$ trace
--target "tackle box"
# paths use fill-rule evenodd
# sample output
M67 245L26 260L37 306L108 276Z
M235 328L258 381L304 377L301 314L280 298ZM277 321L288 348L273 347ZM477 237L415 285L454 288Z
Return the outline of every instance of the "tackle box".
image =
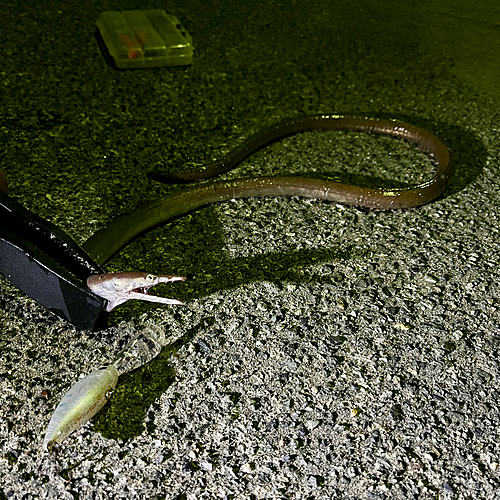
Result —
M164 10L133 10L131 11L110 11L101 13L96 23L104 43L116 66L123 69L144 68L163 66L169 66L188 65L192 63L194 49L191 36L174 15L166 14Z

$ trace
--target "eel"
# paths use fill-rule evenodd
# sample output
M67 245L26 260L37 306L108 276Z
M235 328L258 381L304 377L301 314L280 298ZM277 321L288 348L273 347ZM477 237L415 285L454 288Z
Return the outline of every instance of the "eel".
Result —
M454 173L454 164L451 152L439 138L424 129L391 119L382 119L348 115L314 115L286 120L265 129L246 140L223 158L199 170L174 174L154 173L155 180L181 182L201 180L229 171L258 150L285 137L306 131L325 130L354 131L384 135L405 140L415 145L435 160L437 166L434 175L425 182L407 187L390 189L363 187L331 181L299 177L261 177L212 182L187 188L142 205L131 212L115 219L107 226L93 234L83 245L84 250L101 266L130 241L140 234L158 225L210 204L245 197L280 196L297 196L382 210L410 208L428 203L442 194Z

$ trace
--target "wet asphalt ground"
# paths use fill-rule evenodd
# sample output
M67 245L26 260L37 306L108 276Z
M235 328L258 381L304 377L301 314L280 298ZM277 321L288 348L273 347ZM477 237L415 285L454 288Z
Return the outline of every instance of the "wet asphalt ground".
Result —
M61 227L80 244L115 217L182 186L160 184L146 176L151 170L201 164L223 154L260 129L287 117L321 113L347 113L396 118L435 132L455 154L458 172L443 197L423 207L397 211L373 211L297 198L244 199L211 206L158 228L135 241L107 264L106 270L136 270L188 276L187 282L157 288L156 293L186 301L181 307L126 303L111 314L106 329L82 332L42 308L2 278L0 282L0 498L332 499L490 499L499 498L499 286L500 242L498 43L500 9L492 2L341 2L307 1L284 4L264 2L174 2L141 5L132 1L5 4L2 10L3 65L0 71L2 160L12 196L27 208ZM329 176L348 181L416 183L430 176L433 164L407 143L363 134L320 132L295 135L254 155L225 177L284 174ZM196 54L190 67L119 71L107 65L95 36L95 22L101 11L159 8L177 16L193 36ZM45 429L62 395L83 375L110 361L130 337L153 328L166 334L165 348L155 361L122 378L107 407L51 454L41 449Z

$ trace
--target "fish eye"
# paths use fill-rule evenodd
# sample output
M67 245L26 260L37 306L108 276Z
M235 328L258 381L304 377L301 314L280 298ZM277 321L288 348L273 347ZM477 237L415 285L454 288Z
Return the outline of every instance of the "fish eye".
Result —
M156 276L151 274L148 274L145 279L148 281L154 281L156 278Z

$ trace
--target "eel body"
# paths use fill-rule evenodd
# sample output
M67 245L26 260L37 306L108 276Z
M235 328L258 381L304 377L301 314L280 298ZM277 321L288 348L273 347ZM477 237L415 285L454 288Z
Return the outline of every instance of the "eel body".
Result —
M407 208L423 205L437 198L445 189L455 169L451 153L442 141L426 130L395 120L342 115L316 115L287 120L265 129L247 140L222 159L197 171L165 175L160 173L153 174L155 179L181 182L201 180L226 172L260 149L285 137L301 132L315 130L329 130L354 131L384 135L405 140L412 143L434 159L437 166L434 175L425 182L408 187L391 189L361 187L332 181L298 177L261 177L212 182L194 186L160 198L139 207L133 211L114 220L106 227L97 232L84 243L83 247L97 263L103 264L131 240L146 230L212 203L247 197L270 196L298 196L383 210Z
M437 172L426 182L407 187L391 189L364 187L317 179L297 177L258 177L206 183L188 188L148 203L114 220L87 240L82 247L99 264L103 264L131 240L146 230L209 204L238 198L260 196L298 196L383 210L415 207L432 201L444 191L454 171L451 152L436 136L418 127L393 120L339 115L318 115L287 120L263 130L233 150L224 158L197 171L166 175L156 174L157 179L182 182L208 179L232 169L253 153L271 143L297 133L312 130L331 130L354 131L385 135L406 140L416 145L435 160ZM148 362L160 352L164 341L154 335L141 334L131 341L112 364L94 371L76 383L62 399L51 419L43 443L44 449L50 450L92 417L106 402L117 383L119 375ZM140 293L157 283L184 279L170 276L158 277L142 273L125 273L117 280L115 275L108 274L90 277L88 285L109 300L112 307L131 298L140 298L156 302L179 303L175 300L157 298ZM0 169L0 190L7 192L7 180Z

